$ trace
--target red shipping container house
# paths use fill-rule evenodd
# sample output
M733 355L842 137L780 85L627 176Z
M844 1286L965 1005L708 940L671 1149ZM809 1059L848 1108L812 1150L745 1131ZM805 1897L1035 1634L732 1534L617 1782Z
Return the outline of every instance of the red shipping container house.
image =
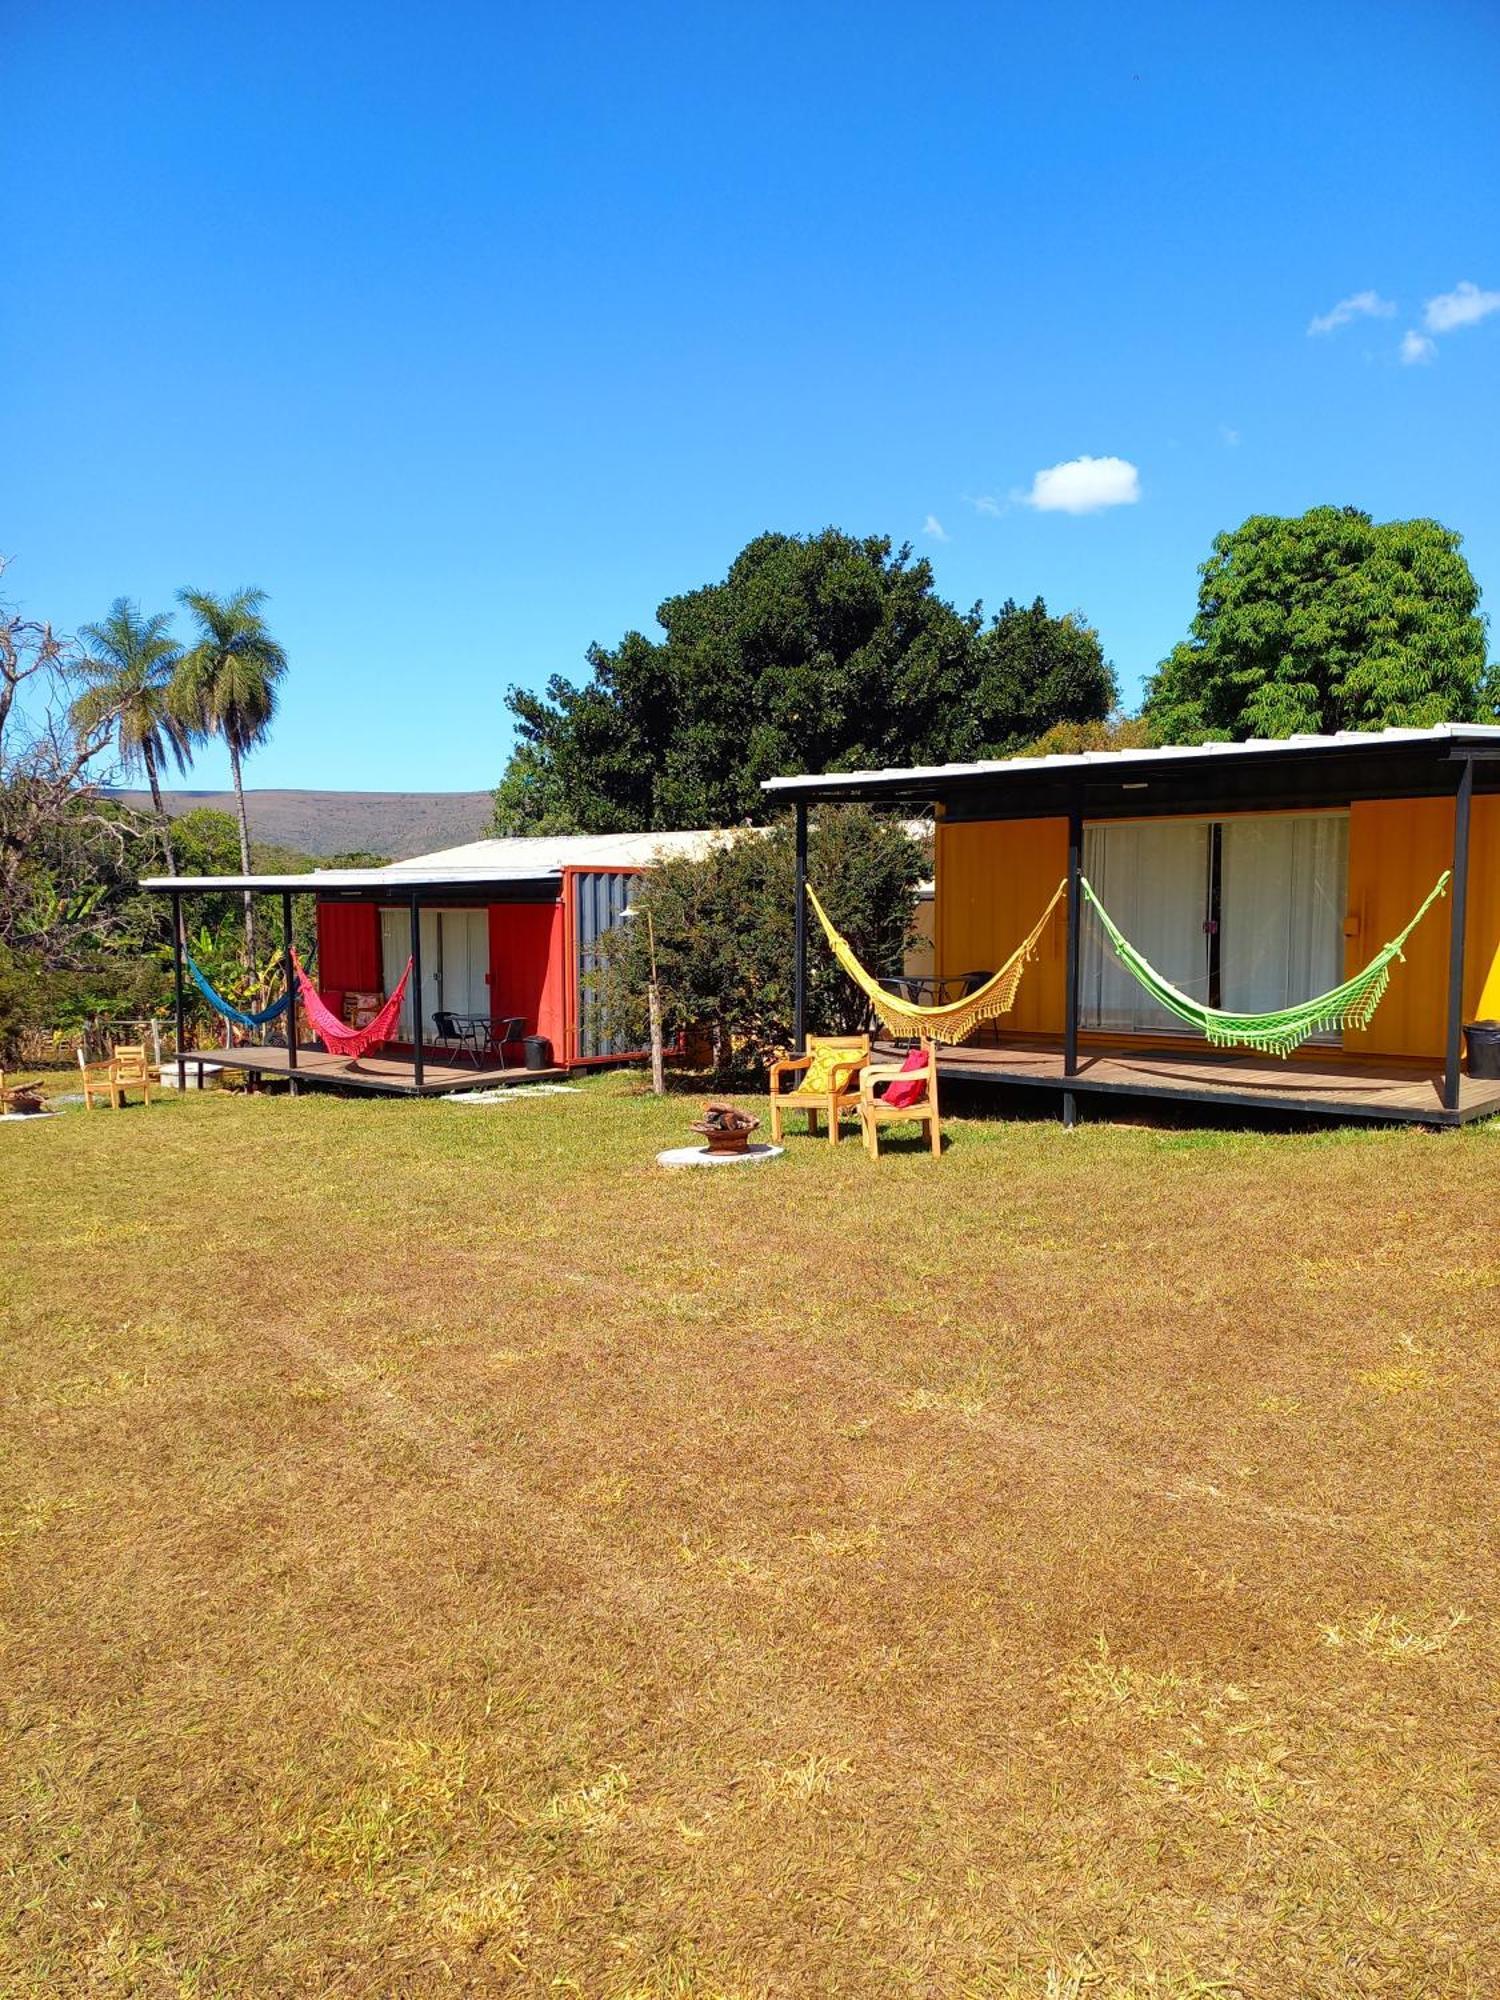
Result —
M549 1074L645 1054L610 1034L590 987L604 934L622 918L639 875L661 857L702 851L710 835L686 833L486 840L374 869L319 869L299 876L148 877L141 886L171 897L180 1051L184 1046L186 993L181 938L194 894L243 890L280 901L289 991L292 896L316 896L318 952L315 983L330 1010L348 1019L351 995L377 1002L395 989L409 958L413 965L395 1039L351 1062L309 1043L305 1035L265 1043L203 1052L217 1063L300 1082L335 1084L398 1094L429 1094L523 1076L521 1044L532 1036L550 1044ZM472 1025L473 1050L458 1050L444 1028L454 1016ZM500 1051L495 1038L505 1022L518 1023Z

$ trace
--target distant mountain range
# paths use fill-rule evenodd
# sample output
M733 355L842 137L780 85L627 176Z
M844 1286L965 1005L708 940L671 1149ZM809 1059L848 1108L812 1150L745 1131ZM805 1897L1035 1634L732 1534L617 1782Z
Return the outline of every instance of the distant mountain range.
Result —
M278 790L247 790L246 803L253 839L316 857L351 852L375 853L396 861L483 837L493 807L489 791L421 793ZM233 814L235 805L232 791L176 790L163 794L172 817L200 808ZM136 811L150 811L149 792L121 791L111 795Z

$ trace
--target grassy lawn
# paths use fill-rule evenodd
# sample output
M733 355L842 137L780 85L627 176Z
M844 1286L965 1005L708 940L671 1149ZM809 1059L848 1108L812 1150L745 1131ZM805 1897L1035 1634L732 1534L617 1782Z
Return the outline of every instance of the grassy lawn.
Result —
M219 1097L0 1128L5 1433L0 1468L0 1994L803 1996L1493 1995L1500 1980L1496 1701L1500 1135L1207 1135L959 1120L943 1162L798 1141L774 1165L669 1176L650 1164L692 1113L617 1076L579 1094L478 1111L439 1103Z

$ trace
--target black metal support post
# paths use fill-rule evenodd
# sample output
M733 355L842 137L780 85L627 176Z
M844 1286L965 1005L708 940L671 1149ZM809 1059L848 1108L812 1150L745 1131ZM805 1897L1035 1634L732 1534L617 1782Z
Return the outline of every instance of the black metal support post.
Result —
M281 897L282 913L284 978L287 1003L285 1014L290 1090L292 1095L299 1094L296 1074L298 1066L297 1024L297 997L293 958L292 901L290 892L284 890Z
M174 1008L177 1082L179 1093L185 1091L185 1058L184 1054L185 1014L182 919L181 910L181 892L174 889L171 893L171 914L174 978Z
M807 911L806 895L808 826L806 804L799 801L795 808L795 920L793 1034L796 1051L801 1054L806 1049Z
M419 904L418 895L413 890L410 899L410 940L411 966L409 991L411 1000L413 1031L413 1083L418 1090L423 1086L424 1077L422 1036L424 1011L423 1000Z
M1076 807L1069 812L1068 826L1065 1029L1063 1070L1065 1079L1076 1077L1078 1066L1081 908L1082 812ZM1063 1096L1063 1120L1065 1127L1071 1128L1076 1122L1077 1109L1075 1092L1065 1089Z
M1472 792L1474 768L1472 758L1464 758L1456 798L1450 896L1450 945L1443 1103L1448 1111L1457 1111L1460 1103L1466 914Z

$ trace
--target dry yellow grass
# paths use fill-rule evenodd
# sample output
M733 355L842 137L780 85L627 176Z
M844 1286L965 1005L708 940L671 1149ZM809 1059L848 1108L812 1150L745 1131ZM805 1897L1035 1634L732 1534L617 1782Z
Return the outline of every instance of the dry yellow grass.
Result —
M668 1177L649 1164L687 1119L616 1077L578 1095L468 1112L440 1104L213 1098L0 1130L5 1431L0 1483L0 1994L576 1994L612 2000L908 1995L1017 2000L1187 2000L1187 1996L1491 1995L1500 1987L1495 1514L1500 1140L1488 1133L1206 1137L1095 1126L960 1124L944 1161L797 1141L776 1166Z

